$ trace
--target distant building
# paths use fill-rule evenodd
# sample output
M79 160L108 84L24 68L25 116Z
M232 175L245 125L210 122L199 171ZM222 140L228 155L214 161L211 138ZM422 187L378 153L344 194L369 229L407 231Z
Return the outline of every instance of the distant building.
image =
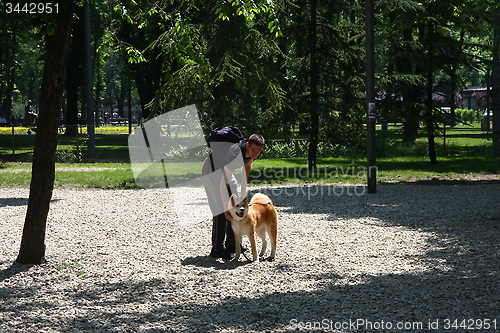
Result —
M487 106L487 88L477 87L472 87L463 90L460 92L463 98L464 105L463 108L475 110L482 109Z

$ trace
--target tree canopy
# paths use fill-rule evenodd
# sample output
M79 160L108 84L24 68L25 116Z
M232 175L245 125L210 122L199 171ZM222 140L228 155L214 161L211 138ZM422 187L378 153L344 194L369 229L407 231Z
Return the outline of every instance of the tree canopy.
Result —
M207 128L230 123L250 132L258 131L270 138L279 135L291 140L291 127L297 127L315 143L327 140L337 145L352 145L363 149L365 115L363 104L365 96L364 77L364 1L265 0L261 1L232 0L209 2L186 0L153 1L125 0L115 1L91 0L95 91L98 118L103 118L105 112L124 114L124 103L127 92L131 88L133 103L146 119L180 106L196 103ZM433 99L436 93L444 95L448 105L454 107L457 93L462 89L471 86L487 86L487 79L494 66L494 21L498 5L486 0L422 1L407 0L375 2L376 26L378 114L378 122L399 121L404 124L404 140L414 143L420 122L425 122L430 140L435 132L434 124L440 116L436 108L438 101ZM50 24L43 24L44 17L21 12L7 14L5 4L0 4L1 33L0 82L1 118L20 115L27 100L32 99L38 107L41 81L42 36L51 29ZM83 111L82 25L81 7L76 7L72 36L73 40L68 70L64 116L68 123L77 123L77 113Z

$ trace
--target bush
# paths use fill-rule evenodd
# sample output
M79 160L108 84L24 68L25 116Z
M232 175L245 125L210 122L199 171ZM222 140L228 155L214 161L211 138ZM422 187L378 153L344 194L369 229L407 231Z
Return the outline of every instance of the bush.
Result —
M307 140L294 140L289 143L282 141L271 141L267 142L261 158L291 158L308 157L309 143ZM318 142L318 157L335 157L344 156L347 150L345 146L328 142Z
M480 122L483 118L483 112L485 112L481 109L476 110L468 109L456 109L455 112L456 117L460 119L463 123L468 123L470 124L474 122Z
M76 163L81 162L82 155L80 150L72 149L58 149L56 152L56 162L59 163Z

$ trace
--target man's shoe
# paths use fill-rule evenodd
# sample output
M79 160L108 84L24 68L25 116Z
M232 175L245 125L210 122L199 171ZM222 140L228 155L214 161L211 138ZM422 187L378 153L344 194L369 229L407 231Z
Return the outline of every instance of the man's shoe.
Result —
M234 253L228 252L224 252L223 256L221 258L226 261L230 261L234 259L235 255Z
M215 252L211 252L210 255L211 257L216 258L220 258L224 260L230 260L234 259L234 253L229 252L225 251L219 251Z

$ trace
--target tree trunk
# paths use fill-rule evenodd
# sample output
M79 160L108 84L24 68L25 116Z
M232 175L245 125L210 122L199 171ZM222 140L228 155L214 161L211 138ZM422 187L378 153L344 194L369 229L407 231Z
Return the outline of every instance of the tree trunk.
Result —
M76 137L78 134L78 125L79 121L78 114L79 92L84 81L84 70L83 66L84 62L84 35L82 18L84 13L82 7L75 8L75 15L81 18L74 21L72 25L72 46L69 55L66 71L66 92L67 106L65 120L66 118L66 128L65 135L71 137Z
M311 130L308 155L308 168L313 171L316 167L317 152L319 127L318 102L319 67L318 65L317 44L317 8L318 0L311 0L310 3L311 19L309 29L310 55L310 104L311 126Z
M426 113L425 119L427 131L428 139L429 156L431 164L437 164L437 160L435 146L434 122L433 115L433 101L432 97L433 93L434 67L434 42L433 38L434 32L434 26L432 22L429 25L428 38L429 54L428 75L427 90Z
M2 104L2 108L0 111L0 116L1 116L8 120L11 118L12 102L12 97L14 89L14 71L15 70L11 69L8 74L9 77L6 90L5 97L3 100Z
M500 156L500 8L496 10L494 28L494 40L493 57L492 80L492 100L493 122L493 151L495 156Z
M55 171L55 154L57 143L58 126L62 104L62 95L66 77L66 64L70 46L70 41L73 1L69 0L59 0L60 12L54 17L56 24L53 34L46 37L46 49L43 78L41 92L41 104L35 141L32 170L32 177L27 211L19 254L16 262L23 263L40 264L45 262L45 232L48 212L53 190Z
M405 113L403 127L403 142L406 144L415 144L418 133L419 127L419 114L420 108L416 107L416 102L413 102L412 98L407 96L415 96L417 93L412 93L404 96L404 100L406 101L405 106Z
M455 111L456 107L455 102L455 96L457 92L455 91L457 86L456 81L457 83L456 76L456 70L454 65L452 65L452 72L450 86L451 86L450 93L451 106L450 111L450 117L451 119L450 124L452 127L456 126L455 117ZM448 118L446 118L444 127L445 126L446 126L448 122Z
M432 164L436 164L437 160L435 146L434 124L433 117L433 102L432 98L433 88L433 70L431 65L429 76L428 77L427 102L426 103L426 115L425 119L428 138L428 143L430 163Z
M15 56L16 52L15 50L19 48L16 39L16 34L12 34L11 39L12 44L10 46L7 50L2 50L6 55L5 59L8 63L3 64L6 68L6 77L3 78L3 81L7 82L5 85L5 90L1 91L0 97L0 101L2 106L0 110L0 116L8 120L12 117L12 100L14 88L16 72L16 67ZM6 44L9 45L9 43Z
M406 144L415 144L419 127L420 109L416 106L420 101L422 96L419 87L413 87L403 94L404 106L403 129L403 142ZM413 74L413 67L410 58L406 57L400 57L397 61L397 67L399 71L405 74ZM413 33L411 29L405 29L403 35L404 42L409 43L413 42L414 38ZM417 63L415 70L416 75L420 73L420 68Z
M97 77L96 80L95 95L96 105L95 103L96 119L96 127L100 127L101 123L101 121L104 117L100 109L102 85L101 64L101 57L97 55L96 58L97 63L96 66Z
M73 71L69 65L67 73L66 95L67 99L66 120L66 129L65 134L66 136L75 137L77 136L78 114L78 97L79 83L78 79Z
M0 111L0 116L4 117L5 119L9 120L11 116L12 104L12 100L14 88L15 80L15 70L16 72L14 61L6 64L8 68L6 71L7 77L4 78L7 83L6 84L5 94L2 103L2 107ZM9 51L7 49L8 58L14 59L14 54L9 54ZM12 39L13 45L16 45L15 34L13 34Z

